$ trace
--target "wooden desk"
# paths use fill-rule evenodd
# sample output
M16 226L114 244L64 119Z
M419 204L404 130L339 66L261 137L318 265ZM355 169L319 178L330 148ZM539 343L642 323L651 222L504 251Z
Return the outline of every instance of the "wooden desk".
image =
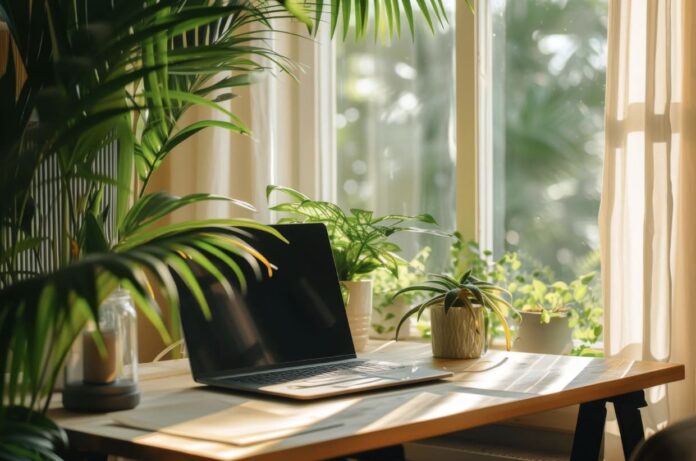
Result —
M244 447L143 431L116 425L108 415L79 415L56 408L49 415L68 431L73 449L95 453L107 453L141 459L176 460L308 460L332 458L386 447L580 403L581 407L574 449L574 459L590 459L599 453L607 400L615 399L624 440L630 450L642 436L642 425L637 407L642 406L642 390L653 386L684 379L684 366L674 364L491 351L481 359L456 361L432 359L430 344L409 342L374 343L368 357L427 365L454 371L454 377L442 382L347 396L309 403L297 403L278 399L218 392L198 385L191 380L187 361L172 361L145 365L141 368L142 408L155 407L182 395L214 396L230 400L230 405L262 405L282 415L291 413L322 414L322 424L329 422L336 425L326 429Z

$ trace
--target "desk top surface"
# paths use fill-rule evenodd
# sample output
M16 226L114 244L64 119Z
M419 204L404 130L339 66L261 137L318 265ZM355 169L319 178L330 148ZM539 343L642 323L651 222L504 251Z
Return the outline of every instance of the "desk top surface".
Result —
M453 371L454 377L438 382L344 396L313 402L295 402L268 397L217 391L198 385L192 380L186 359L141 365L142 399L139 410L169 408L183 402L224 401L226 408L239 407L257 409L277 414L279 418L296 418L303 415L310 418L305 431L292 436L245 446L240 446L118 426L108 414L89 415L70 413L58 407L49 415L68 431L74 448L144 459L193 460L282 459L286 461L330 458L425 438L558 408L644 389L684 378L684 365L617 359L604 359L490 351L483 358L470 360L433 359L429 343L403 342L374 343L363 357L425 365ZM244 424L236 417L229 424ZM320 430L310 431L315 423Z

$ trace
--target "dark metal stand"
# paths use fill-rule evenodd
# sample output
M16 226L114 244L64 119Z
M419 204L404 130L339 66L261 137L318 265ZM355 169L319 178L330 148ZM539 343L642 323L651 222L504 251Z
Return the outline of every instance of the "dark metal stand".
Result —
M617 396L584 403L580 405L571 455L571 461L599 460L603 437L606 414L606 402L613 403L619 427L624 455L627 461L637 445L644 437L644 429L639 409L647 405L643 390Z
M66 461L108 461L108 455L102 454L84 452L71 450L70 449L60 453L58 453L61 458Z
M405 455L403 445L392 446L360 453L352 454L344 458L336 458L330 461L343 461L347 460L368 461L405 461Z

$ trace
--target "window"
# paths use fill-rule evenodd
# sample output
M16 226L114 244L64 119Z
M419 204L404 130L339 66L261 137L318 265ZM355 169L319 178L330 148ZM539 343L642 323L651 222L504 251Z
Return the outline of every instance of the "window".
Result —
M490 28L492 33L490 51L492 75L493 216L493 242L497 253L507 250L524 252L552 269L556 277L567 280L599 268L597 219L602 177L604 90L606 59L606 26L608 6L606 0L495 0L490 3Z
M452 230L470 218L476 221L478 240L498 258L507 252L519 252L529 264L527 275L543 267L545 282L570 281L594 270L593 299L577 303L589 306L576 331L576 339L594 343L601 331L600 283L597 222L602 174L604 94L608 0L481 0L476 3L476 17L461 9L456 13L454 0L446 2L450 19L448 26L433 37L422 21L417 21L416 42L407 33L387 46L372 40L336 42L336 188L339 205L386 212L432 213L444 229ZM434 248L428 270L437 271L447 267L451 242L419 236L401 240L407 259L425 244ZM478 133L469 135L470 118L476 111ZM457 181L477 182L475 187L458 188ZM475 77L465 73L476 63L479 72ZM595 332L583 338L577 332L581 329ZM454 23L455 13L461 24L457 30ZM471 172L478 182L463 177ZM462 70L456 75L455 57ZM455 123L456 104L461 122ZM454 142L459 134L459 150ZM460 210L459 222L454 211Z
M443 229L454 230L455 222L454 70L454 0L445 2L451 22L433 36L422 19L415 22L417 40L413 41L406 28L399 39L385 43L367 38L358 42L349 37L345 42L336 41L336 91L337 195L339 204L347 208L366 208L380 214L393 213L416 214L428 212L433 215ZM399 242L409 259L425 244L433 249L429 265L434 270L442 270L449 258L449 240L430 236L401 234Z

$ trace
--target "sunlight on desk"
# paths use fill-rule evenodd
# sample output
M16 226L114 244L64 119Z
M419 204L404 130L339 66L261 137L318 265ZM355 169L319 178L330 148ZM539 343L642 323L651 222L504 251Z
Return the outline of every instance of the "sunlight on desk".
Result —
M130 411L130 417L137 416L142 421L125 421L120 415L85 415L70 413L57 407L50 413L68 433L77 448L145 459L208 460L299 460L324 459L407 442L498 422L551 409L630 392L683 378L684 367L671 364L613 359L601 359L490 351L484 358L471 360L451 360L433 359L428 343L376 343L368 358L451 370L456 376L440 382L304 402L219 391L194 383L184 361L145 365L142 382L143 400L139 409ZM146 428L136 429L116 424L114 419ZM150 422L159 420L159 425L141 424Z
M297 411L293 414L281 414L254 408L253 401L231 406L226 402L210 395L188 401L174 400L162 405L112 414L113 420L118 423L130 427L201 440L222 442L242 446L250 445L271 440L290 437L298 434L335 427L342 423L322 422L328 415L350 405L350 402L341 402L333 412L301 412Z
M460 393L448 393L444 395L440 395L428 392L423 392L415 395L372 423L360 430L363 431L369 431L381 428L391 427L395 425L403 424L404 421L415 422L452 415L464 409L469 409L478 407L486 402L491 403L492 399L489 397Z
M441 362L446 367L457 374L452 381L470 388L480 388L488 390L508 391L523 394L542 395L563 390L576 380L592 362L593 358L558 356L518 353L509 353L498 351L491 351L484 358L473 361L460 361L450 367L448 362Z

